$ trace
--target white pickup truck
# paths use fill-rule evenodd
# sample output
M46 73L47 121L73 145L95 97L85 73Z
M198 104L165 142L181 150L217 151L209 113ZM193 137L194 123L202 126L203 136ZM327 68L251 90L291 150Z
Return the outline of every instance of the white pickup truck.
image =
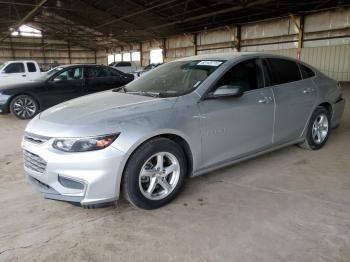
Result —
M131 61L130 62L126 61L122 61L124 62L114 62L108 65L115 68L120 71L124 72L125 73L131 73L137 70L138 69L136 63Z
M26 82L38 78L41 74L40 68L37 62L28 60L29 61L10 61L3 63L0 62L0 86L16 83Z

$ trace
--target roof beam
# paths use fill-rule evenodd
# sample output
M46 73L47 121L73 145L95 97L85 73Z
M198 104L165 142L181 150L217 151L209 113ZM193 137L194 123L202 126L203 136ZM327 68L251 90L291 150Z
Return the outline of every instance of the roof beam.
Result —
M241 5L235 6L221 10L207 13L200 15L195 16L184 19L180 21L177 21L168 23L153 27L152 29L156 29L165 27L173 25L178 24L195 21L198 20L210 17L215 16L226 13L237 11L242 9L245 8L253 7L254 6L271 2L273 2L273 0L259 0L251 2L250 2L245 5Z
M154 9L158 8L162 6L165 6L171 3L177 1L175 0L170 0L161 3L157 5L152 6L147 8L142 9L133 13L120 17L99 25L94 28L98 28L103 27L107 25L113 24L119 21L123 21L125 19L136 16Z
M48 0L41 0L39 4L37 5L30 11L19 21L12 27L16 29L20 26L26 22L34 16L37 12ZM0 42L1 42L11 35L12 32L8 32L6 36L1 39L0 38Z

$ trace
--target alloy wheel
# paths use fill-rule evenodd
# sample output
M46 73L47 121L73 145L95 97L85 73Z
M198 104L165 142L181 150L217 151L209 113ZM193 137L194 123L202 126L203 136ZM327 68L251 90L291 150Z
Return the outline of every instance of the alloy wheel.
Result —
M329 128L329 122L327 116L323 113L317 116L313 124L312 131L312 137L313 141L317 144L321 144L324 141L328 134Z
M151 200L158 200L163 199L170 195L175 188L178 183L180 176L180 167L178 159L172 154L168 152L160 152L153 155L146 161L141 169L139 176L139 187L142 194L147 198Z
M16 100L13 105L13 112L18 116L27 119L33 117L37 110L37 107L35 101L33 101L33 99L27 97L23 97Z

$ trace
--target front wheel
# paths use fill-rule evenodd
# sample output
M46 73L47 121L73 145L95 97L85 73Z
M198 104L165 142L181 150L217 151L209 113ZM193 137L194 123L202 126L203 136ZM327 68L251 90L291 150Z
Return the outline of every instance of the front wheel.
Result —
M153 209L158 208L170 202L177 194L180 190L183 184L187 170L186 158L182 149L178 144L171 140L164 138L156 138L146 143L137 149L129 160L124 173L123 182L123 191L127 199L136 207L146 209Z
M329 111L323 107L317 107L313 113L310 119L306 132L306 137L304 142L299 145L300 147L311 150L317 150L323 147L327 140L331 129L331 120Z
M12 100L10 104L10 110L17 118L22 119L30 119L34 117L38 112L38 105L36 101L30 96L26 95L19 95Z

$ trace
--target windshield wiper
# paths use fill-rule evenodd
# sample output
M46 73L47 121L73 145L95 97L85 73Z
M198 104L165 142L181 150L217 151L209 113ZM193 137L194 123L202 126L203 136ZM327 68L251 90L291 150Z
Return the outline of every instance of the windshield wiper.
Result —
M122 87L118 87L112 90L114 92L120 92L118 91L123 90L125 94L126 93L128 92L125 86L120 86Z
M144 96L156 97L160 97L162 94L163 93L156 92L140 91L129 91L128 94L134 94Z

